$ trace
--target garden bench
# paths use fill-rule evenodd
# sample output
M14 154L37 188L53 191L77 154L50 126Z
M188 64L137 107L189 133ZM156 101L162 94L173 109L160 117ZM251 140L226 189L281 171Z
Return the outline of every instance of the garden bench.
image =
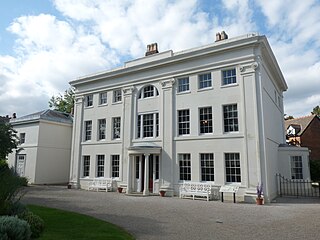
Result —
M233 193L233 201L235 204L236 200L236 193L238 192L239 188L239 186L237 185L224 185L223 187L222 185L219 191L221 194L221 200L223 203L224 199L224 193Z
M196 197L206 197L207 201L208 201L214 197L217 197L218 193L218 188L213 186L211 183L197 182L192 182L184 181L180 187L179 194L180 198L188 197L192 197L193 201L195 198Z
M98 191L102 190L108 192L108 191L112 191L113 185L113 179L111 178L96 178L89 182L89 185L88 190L94 190Z

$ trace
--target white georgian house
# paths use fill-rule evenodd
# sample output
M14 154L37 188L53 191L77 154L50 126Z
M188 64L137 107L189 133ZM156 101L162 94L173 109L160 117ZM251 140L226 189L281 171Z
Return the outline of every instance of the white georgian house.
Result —
M70 182L74 187L87 188L90 181L98 177L113 178L118 184L126 187L127 194L138 192L145 195L156 193L161 189L177 194L182 181L206 181L218 186L237 183L240 187L238 195L246 201L250 201L255 198L257 184L263 183L265 200L269 201L276 196L276 173L284 172L290 174L290 148L280 146L285 143L283 115L283 92L287 90L287 85L270 47L266 37L252 34L230 39L223 33L221 38L219 33L215 43L179 52L167 51L158 54L157 44L148 45L146 56L132 61L126 62L123 67L73 80L69 83L76 89L76 96L70 176ZM292 154L301 156L302 166L299 170L304 171L304 177L309 178L308 151L302 148Z

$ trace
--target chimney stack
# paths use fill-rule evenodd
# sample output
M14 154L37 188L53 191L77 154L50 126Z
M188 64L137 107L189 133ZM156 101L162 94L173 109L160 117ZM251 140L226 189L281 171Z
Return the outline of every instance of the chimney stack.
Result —
M222 31L221 33L217 32L219 33L216 33L216 38L215 42L218 42L219 41L228 39L228 35L224 32L226 31Z
M148 45L147 46L147 50L145 54L145 56L148 56L154 54L159 53L158 50L158 48L157 43L153 43Z
M16 113L13 113L12 118L15 119L16 117Z

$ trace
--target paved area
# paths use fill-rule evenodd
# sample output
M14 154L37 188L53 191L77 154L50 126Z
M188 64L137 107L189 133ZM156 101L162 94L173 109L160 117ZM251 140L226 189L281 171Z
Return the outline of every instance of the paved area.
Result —
M192 200L158 196L142 197L128 196L114 192L91 192L82 190L68 189L63 186L32 186L27 188L27 192L23 199L25 203L35 204L82 213L119 225L131 233L138 239L152 240L157 239L183 240L192 239L215 239L220 240L235 239L239 240L246 239L272 240L279 239L294 239L315 240L320 239L320 199L311 201L291 199L281 199L274 203L262 206L251 204L211 201Z

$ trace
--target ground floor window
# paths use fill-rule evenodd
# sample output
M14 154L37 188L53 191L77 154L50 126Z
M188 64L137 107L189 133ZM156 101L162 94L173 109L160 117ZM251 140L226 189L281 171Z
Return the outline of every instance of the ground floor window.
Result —
M202 153L200 154L201 168L201 180L204 181L214 181L214 154L212 153Z
M111 155L112 169L112 177L115 178L119 178L120 162L120 155Z
M90 156L83 156L83 177L89 177L90 169Z
M103 155L97 155L97 177L104 177L104 170L105 160L105 156Z
M186 180L190 181L191 179L191 158L190 154L180 154L178 155L179 161L179 166L180 174L179 172L180 178L178 179L182 180Z
M226 182L241 182L241 177L240 158L240 154L238 153L225 153L225 159L226 177Z
M292 179L303 179L303 175L302 160L302 156L291 156L291 173Z

